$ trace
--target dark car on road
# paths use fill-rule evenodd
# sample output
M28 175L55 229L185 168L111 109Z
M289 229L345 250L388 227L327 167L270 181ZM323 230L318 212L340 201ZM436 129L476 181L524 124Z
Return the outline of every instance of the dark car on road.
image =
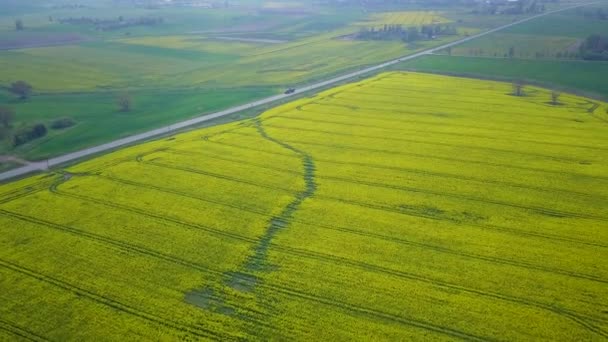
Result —
M295 88L291 88L287 89L284 93L285 94L291 94L295 92Z

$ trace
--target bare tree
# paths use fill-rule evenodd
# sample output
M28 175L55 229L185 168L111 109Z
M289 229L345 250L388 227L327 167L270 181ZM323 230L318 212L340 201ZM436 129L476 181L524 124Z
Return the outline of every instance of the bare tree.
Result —
M4 106L0 106L0 124L6 129L8 129L14 119L15 113L13 109L9 107Z
M123 112L130 112L132 108L132 100L131 96L127 93L126 92L120 94L117 99L117 103L119 107L119 110Z
M554 105L558 105L559 103L559 99L561 95L561 93L557 91L552 91L551 94L551 104Z
M12 93L18 96L19 96L19 98L23 100L27 99L30 95L32 91L32 87L29 83L20 80L15 82L10 85L9 90Z
M15 22L15 28L17 31L21 31L24 30L24 25L22 20L21 19L17 19Z
M523 96L524 94L524 82L520 80L515 80L517 81L514 81L512 86L513 88L513 95L516 96Z
M515 54L515 49L514 47L510 47L508 51L508 57L510 58L514 58Z

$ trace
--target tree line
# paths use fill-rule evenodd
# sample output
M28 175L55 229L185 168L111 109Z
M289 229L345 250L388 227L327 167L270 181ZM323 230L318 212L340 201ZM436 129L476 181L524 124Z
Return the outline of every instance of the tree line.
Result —
M365 27L360 30L355 36L356 39L363 40L400 40L404 42L413 42L418 40L431 39L441 35L455 35L458 33L456 27L449 25L424 25L420 27L413 26L405 28L403 25L392 25L386 24L379 28L373 27L369 28Z
M511 2L507 1L499 1L496 0L492 1L487 1L482 3L470 13L476 14L489 15L514 15L543 13L546 9L545 4L536 0L520 0Z
M607 11L602 8L594 8L581 7L577 8L576 13L583 16L588 19L607 20L608 20L608 11Z
M486 50L482 48L469 48L466 52L469 56L488 57L518 58L533 58L537 59L546 58L569 59L576 59L582 57L578 50L570 51L561 51L553 52L549 50L537 51L533 52L529 51L521 51L512 46L501 51L491 50ZM451 55L451 49L447 49L443 51Z
M608 61L608 35L606 36L601 35L597 34L592 34L586 38L584 42L579 47L580 54L583 59L590 60Z

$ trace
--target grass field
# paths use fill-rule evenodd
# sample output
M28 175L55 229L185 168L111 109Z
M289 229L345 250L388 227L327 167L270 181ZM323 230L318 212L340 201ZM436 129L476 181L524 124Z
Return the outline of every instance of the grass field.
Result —
M215 37L227 33L153 36L115 39L64 46L22 49L0 52L0 68L6 71L0 75L0 84L7 84L19 79L27 80L40 92L88 91L112 88L219 86L286 86L305 82L353 68L360 67L408 54L425 47L436 45L443 41L457 39L458 36L423 42L415 47L409 47L401 42L363 41L350 41L337 38L357 32L358 28L355 24L320 32L281 44L259 44L234 41L218 41ZM398 12L393 14L370 15L373 26L396 21L416 26L444 20L433 12ZM307 31L297 22L289 26L275 29L279 32ZM310 25L305 19L303 24Z
M119 111L116 103L117 93L112 91L86 93L38 95L25 102L15 100L0 91L0 103L4 100L19 114L14 124L15 129L36 122L44 123L49 129L49 134L45 137L15 148L8 147L8 143L0 145L0 155L7 153L17 154L32 160L39 160L120 138L132 134L149 130L183 120L204 113L213 112L234 105L245 103L256 99L274 94L278 90L270 87L237 87L225 89L169 89L130 91L134 109L127 113ZM62 117L68 117L77 122L75 126L61 130L50 129L52 121Z
M397 65L395 69L401 69L472 76L472 77L493 78L504 80L524 80L560 90L568 90L603 98L608 100L608 84L605 79L604 75L608 74L608 62L565 61L551 60L534 60L476 57L447 56L433 55L420 58Z
M608 338L608 237L606 207L608 203L608 105L572 95L562 94L560 106L549 105L549 90L527 87L525 97L512 97L510 84L433 75L393 72L337 88L271 110L254 119L191 132L115 152L48 175L33 177L0 186L0 339L123 339L127 336L144 339L365 340L602 340Z
M577 9L553 14L517 25L504 30L454 47L451 52L452 55L469 56L508 57L510 47L514 49L514 57L532 59L574 59L580 42L592 34L602 34L608 31L608 21L587 18L579 14ZM588 5L586 8L601 8L608 11L608 5Z

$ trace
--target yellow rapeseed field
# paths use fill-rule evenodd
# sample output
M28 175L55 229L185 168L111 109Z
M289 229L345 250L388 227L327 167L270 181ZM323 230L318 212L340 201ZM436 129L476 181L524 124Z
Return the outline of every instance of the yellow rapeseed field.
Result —
M405 27L412 26L418 27L424 25L444 23L450 22L450 20L444 17L440 13L433 11L400 11L395 12L389 12L373 14L366 20L356 23L356 25L369 27L380 28L385 25L401 25Z
M63 170L0 186L0 340L136 340L413 340L598 341L608 339L608 105L565 93L552 105L549 90L526 86L524 97L512 96L511 84L424 74L392 72L340 87L272 109L258 118L194 131L114 152Z

